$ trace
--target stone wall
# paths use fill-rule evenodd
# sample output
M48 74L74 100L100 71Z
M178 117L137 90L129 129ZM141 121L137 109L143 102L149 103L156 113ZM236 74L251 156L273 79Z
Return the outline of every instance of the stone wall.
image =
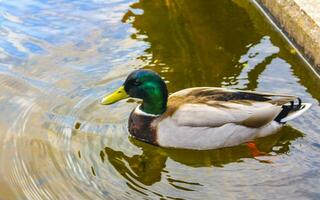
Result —
M289 37L298 47L304 54L306 58L310 61L318 73L320 72L320 0L311 1L309 0L256 0L275 20L278 24Z

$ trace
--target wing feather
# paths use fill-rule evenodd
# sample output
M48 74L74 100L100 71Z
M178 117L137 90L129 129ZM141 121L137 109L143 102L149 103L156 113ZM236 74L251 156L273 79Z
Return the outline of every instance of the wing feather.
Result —
M217 107L211 106L204 104L185 104L178 109L172 116L172 119L181 126L206 127L218 127L230 123L240 124L249 127L255 128L260 127L272 121L281 111L281 107L268 103L253 103L254 106L231 103L224 103L225 107Z
M233 123L249 127L256 128L264 126L274 120L281 111L283 105L298 98L290 95L281 95L269 93L265 93L217 88L202 87L200 88L191 88L177 92L171 95L170 96L168 104L169 110L168 112L176 123L181 126L206 127L216 127L224 125L228 123Z

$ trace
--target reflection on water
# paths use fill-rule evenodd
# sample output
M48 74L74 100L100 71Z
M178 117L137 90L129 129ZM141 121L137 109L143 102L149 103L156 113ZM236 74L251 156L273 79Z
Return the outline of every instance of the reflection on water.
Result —
M198 167L222 167L228 163L237 162L243 162L243 158L252 158L252 155L247 147L243 145L235 147L212 150L188 150L184 149L162 148L157 147L132 139L133 143L142 150L142 154L130 156L125 155L122 151L116 151L111 148L107 147L100 151L100 155L102 162L105 162L106 158L121 175L131 183L134 184L133 179L148 186L160 181L161 181L161 173L165 172L165 164L168 157L173 160L181 164L197 168ZM282 131L283 132L261 139L261 138L257 140L258 149L271 155L275 155L288 153L291 142L299 137L302 137L302 133L286 126ZM272 157L265 157L268 159L275 159ZM199 183L195 183L193 184L202 185ZM171 180L175 182L180 180Z
M0 199L194 199L210 199L220 197L231 199L258 199L319 198L319 155L320 83L293 49L265 19L249 0L198 0L108 0L72 1L68 0L52 1L32 0L26 2L10 1L0 2L0 138ZM244 145L217 150L199 151L160 148L140 142L128 137L126 127L129 114L137 104L134 100L125 101L106 107L100 106L98 101L101 96L119 86L129 72L140 67L156 70L167 82L170 93L191 86L218 86L295 94L314 104L310 111L284 128L275 135L257 140L259 149L272 155L256 160Z
M147 59L153 69L155 69L167 78L172 80L179 78L174 84L169 84L170 90L183 89L181 88L203 85L220 85L224 77L233 77L240 73L241 69L238 65L239 55L245 54L248 45L259 38L259 34L255 32L251 21L245 11L231 1L197 1L193 2L189 1L141 1L131 6L137 8L144 10L143 14L136 15L129 11L125 16L132 21L132 25L138 30L131 37L139 39L138 35L145 35L141 40L150 42L151 47L144 51L148 54L141 56L141 59ZM239 26L233 26L236 22ZM177 78L176 74L181 74ZM128 17L131 13L132 17Z

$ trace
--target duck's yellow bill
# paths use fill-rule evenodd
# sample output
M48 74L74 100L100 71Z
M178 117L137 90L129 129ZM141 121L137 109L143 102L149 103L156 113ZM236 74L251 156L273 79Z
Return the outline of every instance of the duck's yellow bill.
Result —
M101 104L103 105L107 105L112 104L116 102L129 97L129 96L126 92L123 85L122 87L121 85L121 87L111 94L107 95L101 100Z

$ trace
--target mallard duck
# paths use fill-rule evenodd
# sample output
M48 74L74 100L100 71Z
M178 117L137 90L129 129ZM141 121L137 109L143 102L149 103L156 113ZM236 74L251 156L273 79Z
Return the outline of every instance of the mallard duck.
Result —
M299 116L309 108L311 104L301 102L300 98L290 95L266 93L229 89L214 87L197 87L185 89L174 93L168 97L168 91L165 83L157 73L149 70L136 70L129 75L122 86L112 94L107 95L101 100L101 104L105 105L112 104L122 99L130 97L137 98L142 100L142 104L137 106L131 113L129 118L128 127L129 133L135 138L158 146L201 150L212 149L234 146L262 137L273 134L286 122Z

